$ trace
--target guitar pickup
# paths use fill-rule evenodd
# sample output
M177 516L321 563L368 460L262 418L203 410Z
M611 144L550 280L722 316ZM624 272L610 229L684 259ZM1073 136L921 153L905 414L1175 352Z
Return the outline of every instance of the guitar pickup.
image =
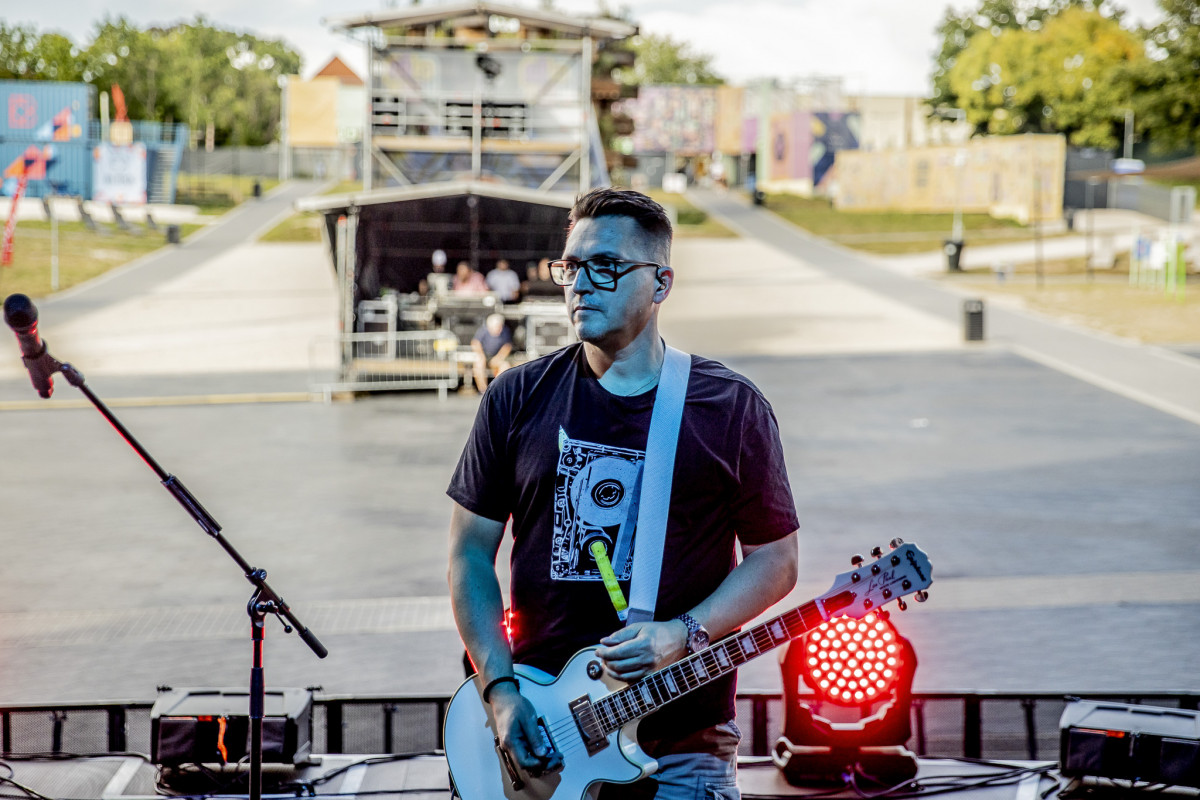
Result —
M591 698L585 695L569 703L570 711L590 756L603 750L609 745L609 741L597 718L593 708Z

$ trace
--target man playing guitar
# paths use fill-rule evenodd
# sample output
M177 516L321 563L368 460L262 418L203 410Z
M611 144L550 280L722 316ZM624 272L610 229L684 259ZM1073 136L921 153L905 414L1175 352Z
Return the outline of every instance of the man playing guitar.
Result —
M741 626L787 594L797 577L797 522L776 421L769 404L753 384L718 362L694 356L679 433L655 620L623 625L603 579L606 567L626 594L637 542L633 526L638 501L667 502L639 496L639 482L659 373L667 351L658 331L658 309L670 294L675 273L670 264L671 224L662 207L643 194L598 188L576 201L562 259L552 263L552 278L564 288L570 319L581 342L502 373L487 390L447 494L455 501L450 530L449 579L454 614L494 722L496 740L514 771L536 776L562 768L562 754L548 747L534 711L514 675L514 661L556 674L579 648L594 646L597 659L611 676L629 683L684 657ZM630 785L612 787L620 796L680 800L738 797L735 769L739 733L733 723L735 682L733 672L645 717L637 734L643 750L659 762L654 776ZM516 622L509 641L495 560L510 516L512 520L511 607Z

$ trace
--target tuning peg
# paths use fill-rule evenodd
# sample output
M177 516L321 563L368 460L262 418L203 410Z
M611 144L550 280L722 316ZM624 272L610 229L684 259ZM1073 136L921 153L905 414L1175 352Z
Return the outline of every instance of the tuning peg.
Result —
M905 543L902 538L897 537L892 539L889 543L889 547L893 550L897 549Z
M873 558L878 558L882 556L882 551L881 547L877 546L871 549L870 553Z
M864 561L864 557L860 554L855 554L851 557L850 562L852 566L857 567L861 565Z
M914 595L914 599L918 602L925 602L928 598L928 592L924 590L918 590Z
M906 602L902 597L897 600L897 606L900 611L905 611L908 606Z
M890 619L890 611L884 609L880 609L877 613L877 615L880 620L887 621Z

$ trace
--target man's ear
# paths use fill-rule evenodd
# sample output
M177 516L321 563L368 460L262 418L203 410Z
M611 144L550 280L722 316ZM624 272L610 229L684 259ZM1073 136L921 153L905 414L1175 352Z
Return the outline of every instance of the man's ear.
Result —
M673 285L674 270L669 267L663 267L656 271L656 282L654 300L657 303L661 303L668 296Z

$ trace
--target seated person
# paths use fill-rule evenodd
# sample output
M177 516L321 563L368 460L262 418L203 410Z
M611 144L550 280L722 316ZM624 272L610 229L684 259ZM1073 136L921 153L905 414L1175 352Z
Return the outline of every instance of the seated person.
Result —
M505 320L502 314L491 314L473 336L471 346L475 356L473 371L476 388L482 393L486 388L488 381L488 370L494 378L509 367L508 358L512 351L512 334L505 324Z
M527 268L528 279L523 286L523 296L528 297L546 297L564 299L563 287L556 285L551 278L549 264L551 259L543 258L535 268L531 266Z
M483 275L472 269L468 261L460 261L457 265L453 285L453 293L460 295L472 295L487 294L489 289Z
M494 267L485 277L486 284L492 292L496 293L500 301L504 303L512 303L518 301L520 293L521 283L518 274L510 268L509 262L505 259L499 259Z

